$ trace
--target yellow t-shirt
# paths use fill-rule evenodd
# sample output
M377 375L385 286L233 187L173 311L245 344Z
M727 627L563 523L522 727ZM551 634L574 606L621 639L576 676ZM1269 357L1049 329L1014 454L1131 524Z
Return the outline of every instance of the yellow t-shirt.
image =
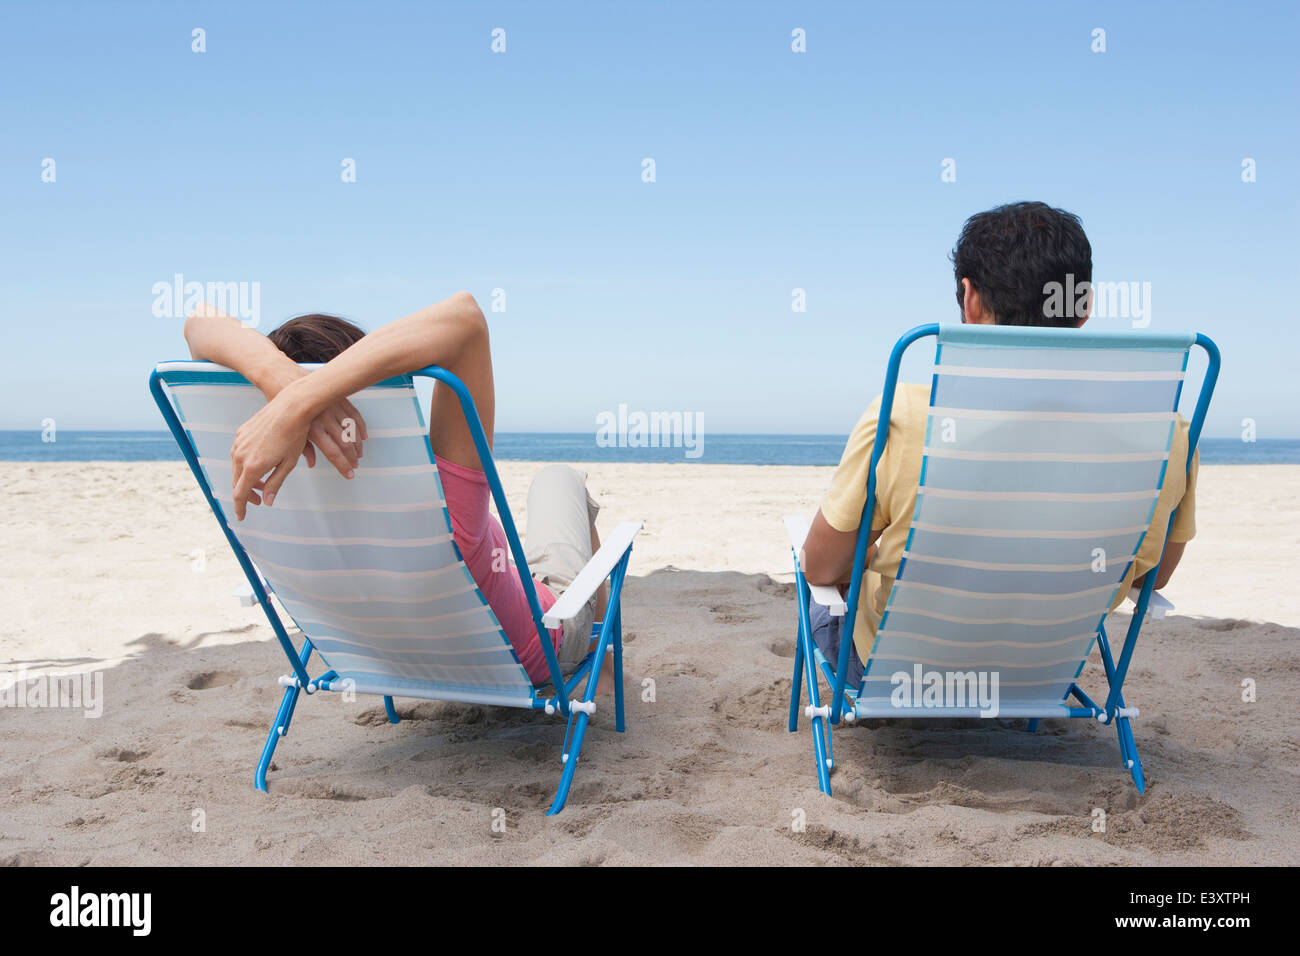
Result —
M871 530L880 530L877 553L865 576L853 639L860 658L866 662L903 554L919 487L931 387L902 383L896 387L887 443L877 467L877 492ZM1173 437L1165 479L1148 533L1111 608L1120 604L1134 579L1159 563L1165 530L1174 507L1178 508L1176 522L1169 534L1169 541L1187 542L1195 535L1195 485L1198 468L1197 456L1187 474L1188 422L1179 415ZM867 494L868 471L875 440L881 400L878 396L863 414L851 434L828 491L821 504L822 515L833 528L843 532L857 531Z

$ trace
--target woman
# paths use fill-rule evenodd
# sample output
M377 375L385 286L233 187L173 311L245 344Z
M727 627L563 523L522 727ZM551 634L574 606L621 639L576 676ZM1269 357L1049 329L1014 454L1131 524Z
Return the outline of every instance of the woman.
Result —
M299 316L265 336L219 310L202 306L187 319L185 334L193 359L213 362L238 371L265 394L268 403L237 430L231 449L235 519L243 521L248 504L272 507L277 492L302 455L312 468L321 454L348 480L362 464L365 423L346 397L385 379L436 364L457 376L471 393L490 448L494 433L495 398L487 319L471 295L460 293L367 334L339 317L317 314ZM502 527L489 511L490 490L459 400L447 386L436 382L429 417L429 434L458 550L532 680L540 686L550 682L545 656L518 573L503 559L509 549ZM598 507L586 491L584 474L562 464L542 468L530 486L525 553L543 613L551 607L600 545L594 525ZM603 617L607 593L604 585L578 617L547 633L566 672L588 652L592 622ZM301 363L326 363L312 372L299 367Z

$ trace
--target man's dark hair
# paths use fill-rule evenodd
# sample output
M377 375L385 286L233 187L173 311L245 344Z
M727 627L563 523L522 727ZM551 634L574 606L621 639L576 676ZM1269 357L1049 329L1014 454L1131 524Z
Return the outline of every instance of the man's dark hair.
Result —
M1092 271L1091 246L1076 215L1038 202L1016 202L973 215L965 223L951 255L957 287L956 295L959 306L963 305L962 279L967 277L998 325L1074 327L1082 316L1070 313L1050 315L1045 307L1047 283L1059 283L1063 289L1072 275L1075 289L1085 282L1091 283Z
M364 336L364 331L355 325L339 317L320 313L298 316L288 320L267 335L272 343L296 363L327 363Z

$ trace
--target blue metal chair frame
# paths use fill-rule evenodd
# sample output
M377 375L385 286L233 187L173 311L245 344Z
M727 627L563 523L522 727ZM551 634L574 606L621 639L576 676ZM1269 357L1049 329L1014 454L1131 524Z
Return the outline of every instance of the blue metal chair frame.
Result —
M585 675L588 679L581 698L584 705L594 701L604 654L612 652L614 658L616 731L625 732L625 717L622 658L621 594L631 550L630 543L609 575L610 590L605 617L591 628L597 644L565 682L557 655L549 639L541 640L554 693L546 696L535 688L530 708L564 716L567 722L561 757L564 766L558 791L547 815L559 814L566 803L590 717L586 709L570 708L570 695ZM255 771L254 788L267 793L266 775L279 739L287 735L300 692L310 695L319 690L349 690L333 669L311 679L306 668L314 649L310 640L304 637L301 649L295 647L243 545L233 533L210 488L185 429L164 390L166 375L155 370L150 377L150 390L243 571L297 678L288 684ZM547 634L534 583L477 410L469 390L453 373L434 365L405 375L430 378L447 385L457 396L473 439L539 635ZM390 723L400 722L391 696L382 698Z
M788 731L797 732L802 680L807 680L810 703L814 711L821 710L818 675L820 669L833 694L828 716L811 716L818 783L822 793L831 794L829 778L834 761L829 727L839 724L844 712L847 670L868 547L871 522L876 500L876 469L887 442L893 401L903 356L909 346L921 338L939 336L940 326L934 322L909 329L895 344L888 363L876 433L869 469L867 496L860 519L838 659L833 668L812 641L809 612L810 590L794 553L798 618ZM1117 713L1125 707L1122 690L1156 578L1155 569L1146 574L1118 660L1114 659L1103 622L1098 624L1097 639L1109 687L1105 704L1097 704L1075 682L1068 690L1067 699L1072 696L1081 706L1068 708L1066 716L1093 718L1104 724L1115 722L1123 764L1129 771L1140 794L1145 791L1145 778L1133 737L1130 719ZM1193 342L1205 351L1209 362L1188 433L1187 470L1191 465L1220 368L1220 352L1213 341L1199 332ZM1161 559L1177 512L1175 508L1165 532ZM1038 719L1029 721L1028 731L1036 731ZM1175 409L1181 398L1181 383L1175 401Z

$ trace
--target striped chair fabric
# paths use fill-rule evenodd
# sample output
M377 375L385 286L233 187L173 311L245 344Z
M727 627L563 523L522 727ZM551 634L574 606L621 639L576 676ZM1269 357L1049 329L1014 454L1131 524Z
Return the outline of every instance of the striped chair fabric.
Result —
M1066 711L1066 692L1082 670L1106 614L1148 529L1164 479L1180 393L1194 336L1143 333L1093 334L1081 330L986 328L943 325L938 338L920 488L902 562L868 660L856 707L857 716L901 716L890 700L891 676L900 671L997 672L1002 715L1042 717ZM978 714L973 707L953 709L952 717Z
M158 366L165 389L229 526L292 619L342 681L353 681L359 693L531 707L535 689L455 546L423 415L410 376L387 380L350 397L368 426L363 461L352 480L345 479L322 457L311 470L301 461L285 482L272 507L249 506L244 522L233 520L230 451L236 429L266 403L260 391L237 374L210 364L177 362Z

